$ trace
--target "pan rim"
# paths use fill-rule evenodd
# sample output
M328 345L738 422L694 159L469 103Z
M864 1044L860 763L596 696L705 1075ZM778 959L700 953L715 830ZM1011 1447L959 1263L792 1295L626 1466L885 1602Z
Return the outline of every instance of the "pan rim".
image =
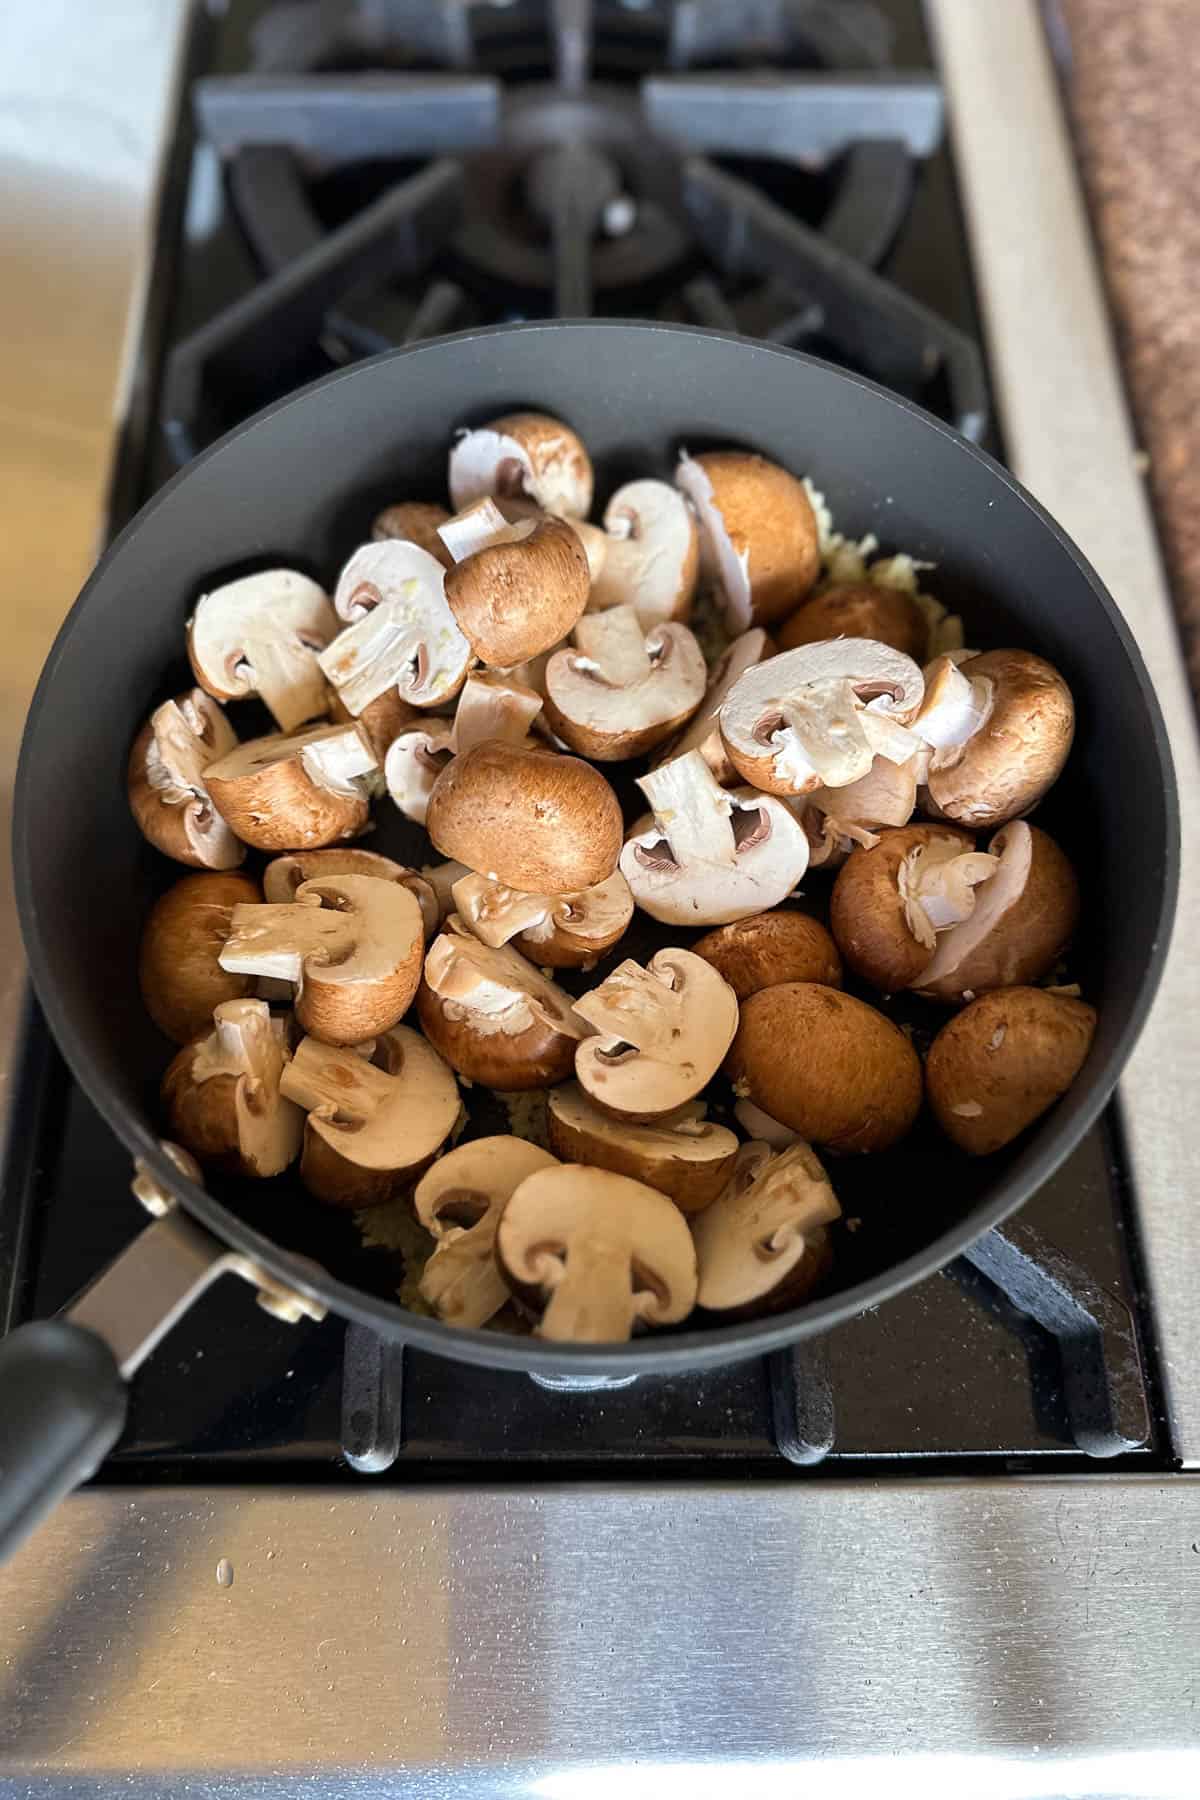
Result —
M475 328L395 349L320 377L235 426L167 481L108 546L60 626L39 677L24 727L14 792L13 867L20 924L34 990L58 1048L76 1080L109 1127L185 1208L223 1242L251 1257L274 1275L347 1319L456 1362L531 1373L592 1377L679 1372L742 1361L825 1332L894 1296L945 1265L1020 1208L1058 1168L1100 1116L1144 1025L1162 979L1179 886L1180 822L1173 760L1161 708L1130 627L1102 581L1074 542L1019 481L989 454L924 409L873 381L803 352L722 331L640 320L533 321ZM1104 1062L1088 1076L1088 1096L1069 1120L1045 1124L1018 1171L1007 1171L992 1194L930 1243L865 1282L768 1319L707 1327L664 1338L643 1337L618 1346L544 1345L538 1340L454 1327L412 1312L324 1272L315 1280L311 1261L265 1237L206 1190L182 1177L151 1133L95 1070L59 998L39 928L29 855L32 821L26 797L33 746L60 662L91 595L127 542L190 475L236 440L309 396L379 365L493 337L564 330L570 332L617 330L716 341L744 352L813 367L898 409L978 462L1021 503L1075 564L1112 628L1138 685L1161 774L1167 826L1158 928L1135 1003Z

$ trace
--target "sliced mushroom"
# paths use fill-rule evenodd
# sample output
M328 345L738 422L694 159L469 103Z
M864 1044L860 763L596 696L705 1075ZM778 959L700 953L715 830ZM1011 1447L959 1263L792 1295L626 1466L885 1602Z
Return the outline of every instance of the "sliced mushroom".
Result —
M852 996L818 984L792 983L768 987L742 1003L738 1033L725 1064L739 1097L747 1099L806 1140L840 1152L873 1152L888 1148L909 1132L921 1107L921 1065L908 1039L888 1018Z
M382 767L388 750L397 737L405 730L425 722L426 714L402 700L396 690L391 689L366 705L357 716L351 713L335 690L330 708L330 719L339 723L361 725L367 734L378 763Z
M518 412L500 417L477 429L461 432L450 453L448 479L451 501L457 512L488 495L502 499L526 496L547 512L567 518L586 518L592 507L593 477L591 463L583 443L567 425L551 416L535 412Z
M143 929L139 954L139 982L144 1005L155 1025L176 1044L183 1044L210 1027L216 1005L250 995L254 985L252 979L222 970L218 960L229 930L233 907L260 900L258 884L249 876L237 873L206 872L182 877L154 904Z
M693 750L699 751L721 785L738 785L739 777L726 752L719 725L719 713L728 695L742 674L775 652L767 632L755 627L737 637L726 649L711 672L702 702L683 732L663 749L654 760L654 767L681 757Z
M628 1340L636 1325L665 1325L683 1320L694 1307L697 1281L695 1249L683 1215L665 1196L635 1180L605 1170L566 1165L532 1174L518 1187L503 1211L496 1237L497 1260L508 1285L528 1304L541 1312L537 1335L553 1341L616 1342Z
M214 808L204 779L207 768L235 748L238 739L218 705L199 687L157 707L133 743L128 764L128 788L131 810L141 832L154 847L178 862L208 869L233 869L244 860L245 848Z
M766 624L793 611L815 583L821 567L818 522L804 485L781 467L760 456L736 451L717 451L680 459L675 481L694 504L700 528L702 569L723 595L727 627L736 633L754 624Z
M432 556L446 568L452 567L452 558L439 534L439 528L451 518L445 508L437 504L424 502L401 502L388 507L374 518L371 534L372 540L377 542L396 539L412 543Z
M606 881L573 894L543 895L522 893L468 871L453 885L453 903L464 924L484 943L493 947L510 942L533 962L543 967L589 967L625 933L634 912L634 898L625 877L616 871Z
M830 585L808 600L789 618L779 631L779 649L786 651L814 642L848 637L878 641L920 662L925 656L929 633L926 619L913 594L897 587L869 581Z
M464 876L471 872L464 863L456 861L446 861L439 864L423 865L420 874L432 889L438 908L439 924L443 923L456 909L453 891L454 885Z
M422 1178L413 1197L418 1222L438 1240L420 1278L420 1292L441 1320L463 1328L480 1328L508 1303L511 1293L496 1263L495 1244L500 1219L513 1192L529 1175L559 1166L556 1157L530 1142L511 1136L491 1136L462 1144L440 1159Z
M593 572L589 610L597 611L620 606L633 606L644 631L670 621L686 621L690 614L699 573L699 538L695 517L682 494L666 482L644 479L622 485L610 499L604 515L603 555L599 570Z
M423 981L417 996L417 1012L426 1035L460 1076L506 1093L549 1085L567 1078L573 1066L575 1048L586 1027L573 1015L571 998L510 946L487 947L471 934L454 914L426 955Z
M686 950L671 948L658 951L644 968L632 959L619 964L603 982L574 1002L574 1011L596 1034L583 1038L575 1053L575 1076L591 1099L607 1110L631 1120L655 1120L693 1099L718 1070L737 1030L738 1004L732 989L710 965Z
M367 734L358 726L333 725L248 741L207 768L206 779L214 805L239 838L259 849L273 851L317 848L357 834L367 824L370 803L363 779L378 768Z
M577 1083L569 1083L550 1092L547 1109L549 1142L556 1155L565 1161L601 1168L636 1179L664 1194L684 1213L693 1214L708 1206L725 1187L738 1153L738 1139L733 1132L706 1119L703 1101L691 1101L647 1125L614 1118L594 1103Z
M728 756L744 779L773 794L804 794L820 787L841 788L867 775L877 754L904 764L921 749L921 741L905 727L919 709L924 691L921 670L913 660L888 646L861 639L841 639L785 652L744 672L721 708L720 725Z
M810 868L837 869L856 846L871 848L877 843L881 830L907 825L916 806L919 755L900 765L877 754L866 776L844 787L835 789L819 788L794 803L810 840Z
M746 1144L739 1155L738 1166L724 1192L692 1225L698 1260L698 1304L709 1310L746 1317L782 1310L806 1299L829 1263L828 1227L842 1212L822 1164L807 1143L798 1142L775 1155L766 1144Z
M337 633L337 621L327 595L317 583L291 569L274 569L233 581L200 597L187 628L188 655L197 680L206 691L221 701L259 695L283 732L288 732L328 711L330 696L317 656Z
M546 717L554 733L572 749L597 761L625 760L645 753L679 728L702 702L708 672L697 640L684 624L662 624L645 633L633 606L619 606L603 612L586 614L574 627L574 649L562 649L550 658L546 671Z
M303 1030L331 1044L353 1045L386 1031L401 1018L413 999L420 977L424 938L421 910L414 895L394 881L358 874L342 874L302 883L290 904L239 905L234 911L231 930L220 958L223 969L297 983L295 1014Z
M931 1108L944 1133L971 1155L986 1155L1003 1148L1045 1112L1070 1087L1089 1053L1098 1018L1092 1006L1034 987L1016 986L997 990L976 999L942 1028L931 1046L925 1067Z
M583 613L591 589L587 556L577 533L564 520L548 515L536 522L532 531L517 540L490 543L462 560L445 577L445 597L458 627L482 662L498 668L511 668L560 643Z
M303 883L332 875L351 874L370 876L397 883L411 892L420 907L426 936L431 938L442 920L438 899L430 882L414 870L375 852L349 847L339 847L280 856L269 863L263 873L263 896L267 902L277 904L292 901Z
M694 942L691 950L711 965L731 986L739 1003L762 988L786 982L806 981L841 988L842 966L834 940L820 922L799 911L778 909L724 925Z
M600 772L577 758L548 751L488 742L456 756L438 777L429 800L426 826L437 850L503 885L534 893L573 893L605 881L615 868L621 852L622 820L619 801Z
M938 934L969 917L978 903L981 883L996 875L997 860L977 853L971 835L952 825L918 824L881 832L872 847L854 850L837 875L830 901L830 925L839 948L853 972L885 993L893 993L917 983L934 955Z
M638 821L621 854L620 867L639 905L654 918L673 924L712 925L745 918L778 904L793 890L808 866L808 841L805 831L783 802L751 788L728 789L720 787L700 752L693 750L638 779L653 809L653 821Z
M452 721L428 718L399 734L389 750L383 768L390 796L405 816L424 826L434 783L453 756L487 740L526 744L529 730L542 708L541 696L512 678L491 672L475 671L467 677Z
M471 648L455 623L444 588L450 577L436 559L416 545L400 540L387 540L360 546L342 570L334 596L338 615L353 622L323 651L319 665L350 713L356 717L372 702L392 691L408 704L427 709L453 697L461 686L471 661Z
M222 1002L214 1012L211 1031L180 1049L164 1074L161 1091L171 1135L205 1165L241 1175L265 1178L282 1173L300 1153L304 1115L281 1095L281 1079L289 1058L285 1021L273 1019L265 1001L245 998Z
M305 1036L282 1075L281 1092L308 1114L300 1173L305 1185L315 1197L331 1205L355 1209L381 1204L398 1197L429 1164L453 1129L462 1106L454 1075L430 1045L414 1030L395 1025L375 1042L372 1058Z
M977 829L999 825L1033 809L1057 779L1069 755L1074 733L1074 707L1070 690L1057 670L1042 658L1023 650L998 650L960 660L941 657L928 674L925 702L911 727L934 749L926 780L928 795L939 815Z

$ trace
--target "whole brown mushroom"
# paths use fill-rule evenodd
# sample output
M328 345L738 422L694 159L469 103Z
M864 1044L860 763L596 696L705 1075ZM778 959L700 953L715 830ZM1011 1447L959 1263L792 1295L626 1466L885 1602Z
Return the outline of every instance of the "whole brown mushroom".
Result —
M1064 767L1074 736L1074 705L1067 683L1050 663L1030 651L995 650L963 659L944 657L926 675L926 699L911 729L934 747L926 781L928 798L936 814L976 829L997 826L1031 811L1054 783Z
M578 534L562 519L546 515L520 540L489 544L458 563L445 576L445 598L459 628L476 656L493 668L511 668L560 643L584 612L591 588L587 556Z
M393 504L377 515L373 522L371 536L374 541L398 539L413 543L437 559L448 570L454 561L438 533L438 528L451 517L444 507L434 503L411 501Z
M254 977L224 970L218 960L230 931L233 907L261 900L258 884L248 875L231 872L205 872L182 877L154 904L143 929L139 955L139 980L144 1006L157 1027L176 1044L183 1044L211 1027L214 1008L225 1001L238 1000L254 993Z
M784 651L809 643L842 637L872 639L922 662L928 638L928 626L914 596L898 588L868 581L829 586L805 602L779 629L779 648Z
M1088 1055L1098 1020L1094 1008L1078 1000L1034 987L1014 986L983 995L950 1020L935 1038L926 1062L927 1088L932 1112L946 1135L971 1155L986 1155L1003 1148L1045 1112L1071 1085Z
M777 909L724 925L706 934L691 946L693 953L708 962L731 986L740 1003L765 987L791 982L810 982L841 988L842 966L834 940L820 922L797 910Z
M676 482L695 506L701 535L702 569L718 586L724 598L726 621L731 632L768 623L792 611L811 589L820 571L820 540L816 516L804 485L785 469L757 454L729 450L682 457L676 472Z

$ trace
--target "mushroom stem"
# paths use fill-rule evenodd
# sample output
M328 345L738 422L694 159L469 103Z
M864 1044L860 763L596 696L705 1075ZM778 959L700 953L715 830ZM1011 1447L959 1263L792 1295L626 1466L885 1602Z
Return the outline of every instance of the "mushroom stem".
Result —
M904 904L905 920L914 938L932 952L938 935L972 916L976 900L975 888L992 877L1000 867L1000 857L981 852L958 853L950 840L936 840L913 848L900 865L897 877L898 891Z
M913 732L937 754L961 747L980 730L991 712L996 685L986 677L970 678L959 669L953 656L948 654L939 658L926 672L926 695L921 708L913 723Z
M599 1237L591 1242L581 1236L572 1243L572 1255L564 1262L551 1252L529 1257L530 1270L551 1295L539 1327L539 1335L547 1340L604 1342L629 1340L637 1316L627 1248L610 1245Z
M323 952L327 961L331 951L341 950L345 936L345 920L337 906L324 907L320 894L309 892L286 904L245 904L234 907L230 931L220 958L221 966L231 972L258 975L297 983L301 981L306 957Z
M512 522L508 519L490 496L484 496L438 527L438 534L457 564L490 545L516 541L528 535L534 529L537 519L533 516Z
M330 729L304 743L300 751L301 766L315 782L333 792L353 798L359 794L358 780L376 770L378 766L373 750L358 727L348 724L342 731Z
M639 777L638 784L650 803L656 823L667 841L674 862L681 866L702 863L731 868L736 864L736 843L731 818L734 803L727 791L720 786L699 751L693 751Z
M807 779L831 787L841 787L868 774L874 753L859 710L853 684L849 679L834 677L812 681L786 695L780 703L781 724L790 728L791 736L783 729L772 734L772 741L777 744L777 769L800 785Z
M296 639L264 635L254 650L254 674L257 693L284 731L290 731L328 710L329 692L314 652L320 645L309 647Z
M281 1089L285 1096L305 1110L335 1122L368 1117L389 1102L395 1086L394 1077L354 1050L323 1045L307 1037L285 1071Z
M636 611L632 606L619 605L602 612L584 614L576 623L573 634L577 651L573 666L615 687L628 687L646 678L651 673L652 661L647 651L645 636Z

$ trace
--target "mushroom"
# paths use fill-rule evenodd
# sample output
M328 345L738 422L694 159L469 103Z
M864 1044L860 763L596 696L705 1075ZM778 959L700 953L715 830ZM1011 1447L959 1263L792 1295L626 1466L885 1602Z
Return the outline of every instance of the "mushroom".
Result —
M767 632L755 627L737 637L727 647L710 674L702 702L681 734L660 751L654 760L655 767L685 755L692 750L699 751L721 785L737 785L739 778L726 752L719 725L719 712L726 698L742 674L775 652Z
M583 613L591 589L587 556L577 533L562 519L547 515L536 522L529 534L514 540L489 543L457 563L445 577L445 597L453 617L475 655L492 667L511 668L560 643Z
M388 792L393 802L405 817L422 826L426 824L429 800L437 779L454 757L454 722L449 720L433 718L400 732L390 746L384 760L384 774Z
M306 1032L334 1045L353 1045L388 1030L403 1016L414 996L420 977L424 938L421 910L414 895L396 882L362 874L338 874L302 883L289 904L237 905L220 961L223 969L296 983L295 1017Z
M972 1155L986 1155L1003 1148L1045 1112L1072 1084L1090 1050L1097 1022L1095 1009L1080 1001L1038 988L1014 985L979 997L955 1016L940 1030L927 1055L926 1076L931 1108L940 1127L955 1144Z
M718 1070L738 1027L738 1004L732 989L710 965L686 950L669 948L658 951L644 968L632 959L619 964L603 982L574 1002L574 1011L596 1034L584 1038L575 1051L575 1074L591 1100L627 1120L656 1120L694 1098Z
M836 943L853 972L887 994L916 984L934 954L938 934L969 917L979 901L980 884L994 876L998 866L994 859L976 852L972 836L952 825L916 824L881 832L872 847L853 850L836 877L830 901L830 924Z
M603 612L585 614L574 627L574 649L562 649L550 658L545 674L546 718L553 732L572 749L597 761L625 760L645 753L680 728L704 698L707 675L703 652L687 626L666 622L645 632L633 606L617 606Z
M207 869L232 869L242 862L246 850L214 808L204 779L207 768L234 748L238 740L220 707L200 688L196 688L157 707L134 741L128 764L128 796L133 816L144 836L157 850L179 862Z
M1071 693L1058 671L1044 659L1024 650L997 650L959 660L950 655L938 659L926 674L925 700L911 727L933 750L926 778L927 795L939 815L977 829L1000 825L1033 809L1057 779L1069 755L1074 733L1074 708Z
M325 591L315 582L291 569L273 569L236 580L201 596L186 629L188 653L196 679L209 694L223 701L258 694L284 733L328 711L330 697L317 656L336 634L337 621Z
M804 485L783 468L758 455L736 451L714 451L693 458L684 454L676 470L676 483L694 504L700 528L702 570L722 593L727 627L735 633L751 625L766 624L793 611L812 587L820 571L819 526Z
M460 688L471 660L471 647L457 627L446 597L445 584L451 577L434 557L416 545L398 539L360 546L342 569L333 600L339 617L352 621L321 654L319 665L350 713L357 717L373 701L390 692L416 707L429 708L452 698Z
M771 793L792 795L845 786L868 775L876 755L904 764L921 749L921 742L906 726L921 705L924 689L920 667L910 658L882 644L862 639L839 639L785 652L744 672L721 708L720 725L727 753L744 779Z
M471 872L464 863L456 861L446 861L439 864L423 865L420 874L432 890L438 907L438 923L443 923L456 910L453 892L454 885L464 876Z
M417 1220L437 1241L420 1278L419 1291L443 1321L465 1328L481 1328L510 1301L510 1291L496 1263L495 1242L500 1219L511 1195L529 1175L559 1166L556 1157L526 1140L500 1134L462 1144L437 1161L422 1178L413 1197Z
M652 478L626 483L611 497L604 515L603 553L598 570L593 570L589 612L627 605L634 607L644 631L670 621L686 621L690 614L699 572L699 538L694 514L681 493L667 483Z
M260 900L258 884L246 874L208 872L182 877L154 904L143 929L139 954L139 980L144 1006L158 1029L177 1044L183 1044L210 1027L215 1006L249 995L254 985L250 978L221 969L218 959L229 930L233 906Z
M446 569L452 566L452 558L439 534L439 529L451 516L442 505L416 501L393 504L378 514L372 523L371 538L377 542L396 539L413 544L435 558Z
M417 995L417 1010L424 1033L456 1071L467 1079L507 1093L562 1082L572 1071L575 1049L586 1028L573 1012L571 998L510 946L488 947L475 938L453 914L426 955L423 981Z
M494 947L510 942L539 967L592 967L599 956L619 940L629 925L634 909L633 894L618 870L601 883L572 894L554 895L525 894L468 871L453 886L453 903L463 923L486 945Z
M426 715L400 698L396 689L390 689L365 706L357 716L350 712L335 690L330 707L330 721L346 724L359 723L366 733L378 763L382 767L388 750L400 733L415 725L423 723Z
M777 909L723 925L692 944L692 952L707 961L731 986L739 1003L763 988L781 983L803 981L841 988L843 967L834 942L826 928L810 916L794 910Z
M785 621L779 632L779 649L786 651L815 642L846 637L878 641L920 662L925 655L929 634L927 622L913 594L897 587L869 581L829 585L807 601Z
M524 1302L542 1312L536 1334L551 1341L616 1342L628 1340L636 1325L665 1325L685 1319L696 1301L696 1253L686 1221L670 1200L645 1184L606 1170L565 1165L532 1174L516 1190L503 1211L496 1237L497 1258L506 1282Z
M436 1052L415 1030L395 1025L378 1039L369 1058L348 1047L336 1047L309 1036L302 1039L282 1075L281 1092L307 1114L300 1174L305 1185L315 1198L339 1207L360 1209L396 1199L426 1169L453 1129L462 1108L454 1075Z
M683 1213L694 1214L710 1204L725 1187L739 1150L735 1133L706 1119L703 1101L690 1101L646 1125L612 1117L595 1104L576 1082L551 1090L546 1108L550 1148L565 1162L579 1163L629 1176L667 1196Z
M457 512L484 496L529 498L548 513L584 520L591 509L593 486L592 468L586 449L576 434L564 422L543 413L527 411L502 416L477 429L461 431L450 453L448 479L451 501Z
M289 1058L285 1020L273 1019L265 1001L245 998L222 1002L213 1013L212 1030L180 1049L164 1074L161 1091L171 1136L205 1164L239 1175L264 1178L282 1173L300 1153L304 1115L281 1094L281 1079Z
M420 908L426 937L432 937L441 922L439 901L430 882L413 869L375 852L348 846L283 855L269 863L263 873L263 899L274 904L292 902L303 883L332 875L350 874L371 876L398 884L412 893Z
M331 725L287 735L274 735L245 742L209 767L205 776L214 805L238 837L252 846L269 851L317 848L359 833L369 818L369 797L361 779L377 770L377 762L365 732L359 726Z
M746 1317L782 1310L806 1299L831 1262L827 1228L842 1212L822 1164L807 1143L799 1141L776 1155L767 1144L752 1143L742 1147L733 1176L722 1194L692 1224L698 1264L698 1304L708 1310Z
M711 925L745 918L778 904L793 890L808 866L809 847L805 831L783 802L751 788L722 789L699 751L692 751L640 777L638 783L650 801L654 818L637 821L621 854L620 867L639 905L652 917L672 924Z
M816 983L787 983L763 989L742 1004L738 1032L725 1064L739 1098L747 1099L806 1140L842 1153L886 1150L910 1130L920 1109L922 1089L920 1063L906 1035L882 1014L846 993Z
M839 789L818 788L794 803L810 841L810 868L836 869L857 845L868 849L876 845L881 829L906 825L912 817L917 797L918 755L899 765L877 754L866 776Z
M740 1099L735 1101L734 1114L738 1123L753 1141L764 1144L774 1152L789 1148L798 1141L798 1133L774 1119L750 1100Z
M441 853L506 886L540 894L574 893L605 881L617 865L623 839L620 804L604 776L584 761L552 751L488 742L457 755L439 775L429 799L426 824L431 841Z

